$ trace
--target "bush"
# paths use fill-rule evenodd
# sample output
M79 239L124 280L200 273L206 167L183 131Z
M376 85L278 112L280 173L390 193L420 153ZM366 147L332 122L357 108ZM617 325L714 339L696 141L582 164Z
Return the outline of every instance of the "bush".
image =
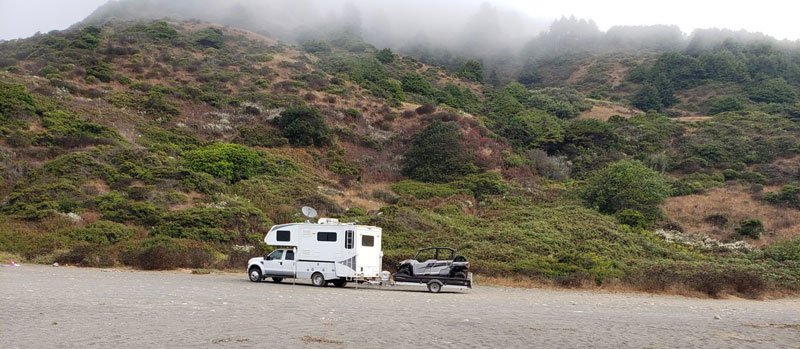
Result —
M471 164L472 156L467 151L463 144L463 136L457 123L435 120L414 136L412 144L406 152L402 170L403 174L413 179L426 182L445 182L453 180L456 176L466 174L475 166Z
M430 114L436 111L436 107L432 105L428 104L424 104L419 107L415 109L416 114L419 115L423 115Z
M714 115L719 114L724 112L739 111L744 109L744 103L737 97L730 97L730 96L721 99L715 102L711 107L708 112L710 115Z
M800 209L800 186L794 185L785 185L781 187L780 192L776 193L771 192L764 195L764 200L772 204L779 205L785 205L796 209Z
M633 209L642 212L650 219L654 218L658 209L657 205L663 202L670 192L669 184L661 175L639 162L623 160L609 165L598 171L587 180L586 186L582 194L583 198L592 206L597 208L600 212L612 214L625 209Z
M635 228L645 228L647 225L647 220L644 215L640 212L636 210L630 209L625 209L618 212L614 215L620 223L628 225Z
M387 48L385 48L378 51L377 51L376 55L376 59L382 63L384 64L388 64L392 63L395 59L395 57L391 49Z
M472 59L468 59L467 61L463 63L455 75L461 78L478 82L483 84L483 75L482 64L478 61Z
M300 146L322 146L330 144L331 140L331 132L326 122L319 109L308 106L287 107L275 121L281 130L284 136L288 139L290 144Z
M530 151L526 154L530 161L533 169L535 170L538 175L551 179L558 180L564 180L569 177L571 170L571 164L564 156L550 156L544 151L537 149Z
M515 115L500 123L497 128L497 132L507 138L509 142L515 149L526 150L535 148L550 147L560 143L564 140L564 131L558 119L552 115L539 111L534 112L525 112Z
M185 210L168 212L163 218L150 232L151 236L164 235L171 237L202 241L245 243L250 234L263 234L266 227L272 223L256 208L238 207L223 207L221 208L193 208Z
M0 81L0 121L16 117L20 114L33 112L35 105L33 98L26 90L24 86Z
M151 225L156 223L160 218L162 210L151 202L134 202L129 200L118 192L113 191L106 194L99 196L95 199L95 204L97 208L101 213L103 218L109 220L117 222L132 222L143 225Z
M221 49L224 44L224 38L223 33L221 29L209 27L202 29L195 33L196 37L196 43L204 47L209 47L217 49Z
M361 112L358 110L354 108L349 108L345 110L345 114L349 116L354 119L357 119L361 117Z
M83 241L103 245L109 245L114 244L131 239L135 233L135 229L119 223L101 220L90 224L82 228L73 231L69 233L70 240Z
M762 232L764 232L764 227L762 221L758 219L746 219L740 222L740 226L735 229L736 233L744 237L755 239L759 239Z
M331 53L331 45L325 41L317 40L309 40L302 43L301 46L304 51L308 53L314 54L323 53Z
M747 90L750 99L756 102L775 103L787 103L794 102L797 97L797 93L794 87L781 78L775 78L773 79L767 79L753 83Z
M454 195L473 195L469 190L460 187L454 183L427 183L410 180L405 180L391 184L391 189L398 194L403 196L407 195L419 199L429 199L435 197L448 197Z
M225 143L215 143L192 151L185 154L185 160L187 167L200 171L208 173L217 177L224 178L232 183L255 176L263 171L263 162L258 152L242 145Z
M259 125L251 127L243 127L239 129L240 135L234 139L235 143L243 144L249 146L272 147L279 147L288 144L288 139L282 136L280 130Z

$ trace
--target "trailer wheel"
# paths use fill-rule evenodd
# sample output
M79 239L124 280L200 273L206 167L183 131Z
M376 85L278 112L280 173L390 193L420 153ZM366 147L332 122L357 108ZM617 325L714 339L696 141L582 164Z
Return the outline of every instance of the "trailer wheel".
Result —
M250 281L254 282L258 282L262 280L263 276L261 271L259 267L255 266L251 268L250 267L249 274L248 272Z
M427 286L429 291L433 293L438 293L440 292L442 288L442 284L440 281L436 280L431 280L433 281L428 282Z
M322 274L323 273L316 272L318 273L314 273L311 277L311 281L314 286L323 287L321 286L326 286L327 282Z
M282 282L283 278L284 277L272 277L270 278L274 281L272 282L278 283Z

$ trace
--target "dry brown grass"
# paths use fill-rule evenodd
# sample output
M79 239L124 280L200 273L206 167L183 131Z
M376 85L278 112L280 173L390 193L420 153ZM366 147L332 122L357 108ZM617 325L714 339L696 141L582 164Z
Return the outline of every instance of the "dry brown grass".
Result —
M625 117L630 117L642 113L634 109L623 105L602 103L593 103L593 108L578 115L578 118L588 118L606 121L613 115L619 115Z
M751 195L743 185L733 184L722 188L713 188L702 194L698 194L669 198L662 207L668 219L679 223L687 234L704 234L716 239L724 240L733 234L740 221L751 218L760 219L764 224L766 231L759 240L748 241L757 246L767 245L784 238L789 238L800 236L800 214L797 210L768 204ZM711 215L719 215L727 219L727 223L716 225L705 220Z

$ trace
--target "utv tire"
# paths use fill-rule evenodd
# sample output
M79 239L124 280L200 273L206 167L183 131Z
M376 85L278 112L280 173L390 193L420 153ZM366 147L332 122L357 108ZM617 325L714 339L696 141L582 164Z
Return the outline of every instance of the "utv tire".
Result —
M311 281L313 286L322 287L327 285L327 282L322 274L323 273L316 272L318 273L314 273L311 277Z
M464 256L458 255L460 256L456 256L453 260L453 262L466 262L467 260Z
M456 278L465 279L466 277L465 273L461 272L456 272L458 273L455 273L453 277Z
M250 281L255 282L259 282L263 280L263 276L261 271L259 267L251 267L248 273Z
M406 267L401 267L397 272L397 274L400 274L404 276L410 276L412 275L410 266L404 266Z
M281 283L283 281L283 277L271 277L272 281L276 283Z
M427 286L429 291L432 293L439 293L441 290L443 285L442 284L442 283L437 280L433 280L429 282L428 282Z

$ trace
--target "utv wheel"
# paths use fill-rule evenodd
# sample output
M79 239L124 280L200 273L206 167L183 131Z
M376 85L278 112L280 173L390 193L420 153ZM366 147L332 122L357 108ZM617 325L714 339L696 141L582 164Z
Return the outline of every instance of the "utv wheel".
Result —
M442 283L436 280L432 280L434 281L430 281L427 285L429 291L433 293L438 293L441 291L442 287Z
M327 283L324 277L321 273L317 272L318 273L314 273L311 277L311 281L314 286L323 287L321 286L326 286Z
M467 261L465 257L460 255L458 256L457 256L452 260L455 262L465 262Z
M276 283L281 283L283 279L283 277L271 277L272 281Z
M343 280L337 280L332 282L335 287L345 287L347 283L347 281Z
M260 268L256 267L254 267L249 270L249 277L250 281L255 282L260 282L263 278L262 272L261 272Z
M465 279L466 277L465 273L461 272L458 272L454 274L454 277L457 278Z

